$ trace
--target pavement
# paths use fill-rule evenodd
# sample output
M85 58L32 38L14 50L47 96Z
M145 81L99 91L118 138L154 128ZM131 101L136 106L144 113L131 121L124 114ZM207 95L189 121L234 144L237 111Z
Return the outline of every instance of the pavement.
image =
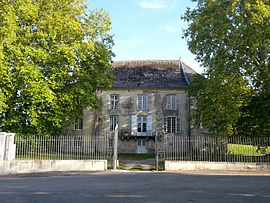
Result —
M135 203L139 202L154 203L162 203L179 202L187 203L194 202L217 203L237 203L270 202L270 189L269 184L270 180L270 176L246 175L222 175L170 173L166 172L132 172L128 171L114 172L106 171L108 172L90 173L52 173L30 174L0 177L0 203L49 202L65 202L118 203Z
M231 171L217 170L180 170L182 171L178 170L180 171L167 171L165 172L174 173L182 174L199 175L216 175L233 176L270 176L270 171L252 171L248 170L244 171L238 170Z

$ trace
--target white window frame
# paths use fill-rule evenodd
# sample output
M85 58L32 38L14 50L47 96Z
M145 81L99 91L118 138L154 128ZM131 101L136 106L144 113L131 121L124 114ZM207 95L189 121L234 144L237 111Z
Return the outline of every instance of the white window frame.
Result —
M111 110L115 110L119 109L119 95L110 95L110 99L109 108Z
M152 136L152 115L131 115L131 135L134 136ZM140 129L142 130L139 130ZM146 130L143 130L144 129Z
M78 116L76 118L75 116L74 123L74 128L72 129L77 130L83 130L83 118Z
M147 116L145 115L141 115L137 116L137 131L138 135L146 135L147 131Z
M180 119L179 117L173 116L168 116L164 118L164 129L165 133L179 133L181 132Z
M111 115L109 119L109 130L112 132L114 132L117 124L118 124L118 116L116 115Z
M148 107L148 97L145 95L138 95L137 98L137 109L140 110L146 110Z
M113 151L114 145L114 139L112 138L108 138L108 151Z
M169 110L176 110L176 108L177 100L176 95L167 95L166 98L166 109Z

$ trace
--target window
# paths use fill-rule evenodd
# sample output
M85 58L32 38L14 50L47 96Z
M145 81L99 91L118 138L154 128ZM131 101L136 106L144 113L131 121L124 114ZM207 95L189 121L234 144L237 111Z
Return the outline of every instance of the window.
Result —
M147 116L138 116L137 119L138 117L137 125L137 129L138 133L146 133L147 129Z
M137 142L137 146L146 146L146 140L138 140Z
M83 128L83 118L81 117L76 117L74 123L74 130L82 130Z
M110 103L109 107L111 110L115 110L119 108L119 96L117 95L110 95Z
M108 141L108 151L113 151L114 141L114 139L113 138L109 138Z
M164 127L165 133L179 133L180 131L180 119L177 117L165 117L164 120Z
M176 96L174 95L167 95L166 98L166 109L169 110L176 110Z
M148 101L148 100L147 96L143 95L138 95L137 100L137 109L142 110L143 110L147 109Z
M116 126L118 123L118 116L110 116L110 131L115 131Z
M152 115L132 115L131 118L131 135L134 136L152 136Z

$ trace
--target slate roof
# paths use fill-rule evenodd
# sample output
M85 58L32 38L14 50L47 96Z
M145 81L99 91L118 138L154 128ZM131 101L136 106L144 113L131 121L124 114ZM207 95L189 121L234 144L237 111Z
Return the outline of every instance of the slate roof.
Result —
M135 61L117 61L113 63L114 72L116 77L116 81L112 88L185 88L188 86L190 77L192 74L196 74L196 72L179 60L139 60Z

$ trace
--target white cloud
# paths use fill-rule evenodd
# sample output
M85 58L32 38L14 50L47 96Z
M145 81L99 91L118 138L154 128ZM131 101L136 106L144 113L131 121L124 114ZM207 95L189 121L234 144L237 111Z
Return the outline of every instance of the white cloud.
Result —
M179 27L175 27L170 25L166 25L168 26L165 26L164 30L165 28L165 31L170 32L180 32L180 31Z
M141 0L140 3L140 7L144 9L161 9L167 7L167 5L163 2L165 1L159 0Z

